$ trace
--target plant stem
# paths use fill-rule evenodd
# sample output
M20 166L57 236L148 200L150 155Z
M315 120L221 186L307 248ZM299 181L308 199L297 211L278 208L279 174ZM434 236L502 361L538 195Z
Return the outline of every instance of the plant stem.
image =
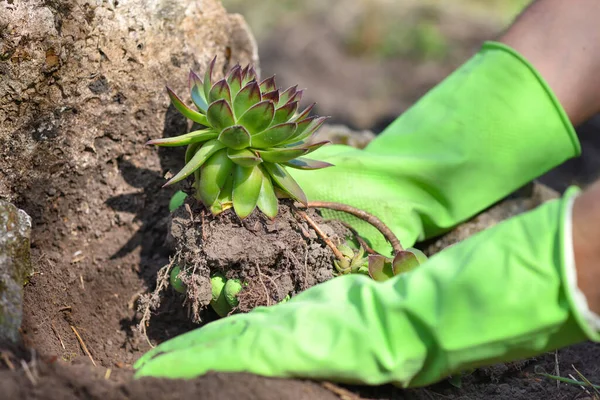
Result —
M386 239L391 245L395 254L404 250L399 240L393 232L377 217L365 211L345 204L330 202L313 201L307 203L307 207L316 208L325 208L337 211L345 212L354 216L370 224L380 231Z

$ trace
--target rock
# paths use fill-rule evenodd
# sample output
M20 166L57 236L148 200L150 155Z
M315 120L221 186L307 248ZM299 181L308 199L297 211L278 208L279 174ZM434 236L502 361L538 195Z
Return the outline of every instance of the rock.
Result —
M335 144L343 144L358 148L364 148L370 141L374 139L376 135L372 131L366 130L352 130L344 125L334 124L325 124L316 133L311 140L313 142L328 140Z
M236 63L252 63L258 68L258 55L255 41L243 18L236 14L228 14L218 0L142 0L120 1L80 0L23 0L0 3L0 195L10 201L23 194L37 203L43 203L48 192L61 186L61 179L55 179L65 173L82 175L124 154L144 152L149 155L156 151L142 146L148 139L181 132L186 129L185 120L167 114L170 102L165 90L166 84L188 101L187 82L190 68L202 75L209 61L217 55L215 70L217 78Z
M17 342L19 338L19 329L21 325L22 315L23 285L33 271L30 259L30 241L31 219L26 213L8 202L0 200L0 343L7 341L12 342Z

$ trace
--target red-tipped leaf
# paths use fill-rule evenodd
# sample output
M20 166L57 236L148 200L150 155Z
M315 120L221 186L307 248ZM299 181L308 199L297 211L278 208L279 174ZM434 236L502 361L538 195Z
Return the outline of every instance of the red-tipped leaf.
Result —
M211 104L208 108L206 116L210 124L215 130L220 131L226 128L235 124L235 121L233 113L227 101L223 99L215 102Z
M183 103L183 102L171 89L167 87L167 91L173 105L179 112L187 118L202 125L206 126L208 125L206 116L198 112L193 110Z

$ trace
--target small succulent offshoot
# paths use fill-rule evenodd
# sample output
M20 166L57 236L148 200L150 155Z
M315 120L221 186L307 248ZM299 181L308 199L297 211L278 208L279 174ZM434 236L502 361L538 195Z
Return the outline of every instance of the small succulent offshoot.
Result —
M375 281L385 281L397 275L411 271L415 269L420 265L427 261L427 256L419 250L414 248L410 248L397 252L393 258L389 258L378 254L369 255L368 260L368 273Z
M195 196L215 215L232 207L241 219L251 214L256 207L269 217L274 218L278 211L278 197L289 197L306 205L307 201L304 192L287 171L287 167L306 170L325 168L332 164L302 157L330 142L326 141L310 144L306 143L328 117L309 116L314 103L299 112L299 105L303 92L294 86L282 92L276 86L274 76L260 81L253 67L234 66L224 79L214 82L212 78L216 57L208 67L203 80L192 71L189 77L191 98L197 110L191 109L171 89L167 88L172 103L179 112L204 128L176 137L151 140L146 144L161 146L187 146L184 168L168 181L165 186L178 182L193 174L195 178Z
M404 249L397 252L394 257L390 258L374 253L367 255L365 248L361 245L356 250L345 243L336 246L343 258L334 259L334 265L337 272L336 275L355 274L357 273L367 275L377 281L384 281L402 273L408 272L416 268L427 260L427 256L419 250L414 248Z

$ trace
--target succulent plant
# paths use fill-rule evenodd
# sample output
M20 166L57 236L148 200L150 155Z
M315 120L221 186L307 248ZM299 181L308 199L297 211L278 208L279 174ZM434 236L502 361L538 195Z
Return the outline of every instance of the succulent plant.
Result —
M375 281L384 281L402 273L405 273L417 268L422 264L427 261L427 256L419 250L414 248L410 248L397 252L393 258L388 258L379 254L369 255L368 260L368 273Z
M172 103L179 112L204 128L176 137L151 140L147 144L162 146L187 146L184 168L167 182L165 186L178 182L193 174L195 178L194 186L197 198L215 215L231 207L240 218L245 218L257 207L266 215L272 218L278 213L278 197L286 196L303 203L307 202L304 192L288 172L285 167L308 170L324 168L332 164L301 157L330 142L325 141L312 144L306 143L327 118L314 116L308 116L315 104L298 111L303 91L294 86L282 92L277 88L274 76L260 81L253 67L234 66L224 79L214 82L212 76L216 58L209 65L203 80L192 71L189 78L191 98L197 110L190 108L171 90L167 88Z

